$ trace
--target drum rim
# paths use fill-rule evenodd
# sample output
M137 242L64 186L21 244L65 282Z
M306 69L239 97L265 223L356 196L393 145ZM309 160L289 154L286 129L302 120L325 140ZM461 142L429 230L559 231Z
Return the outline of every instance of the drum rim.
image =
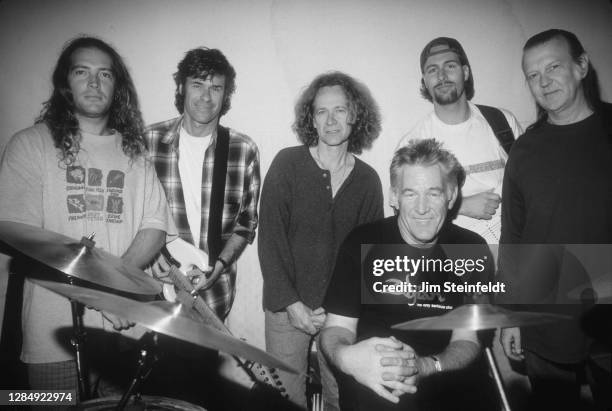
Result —
M206 409L198 405L179 399L169 397L150 395L143 395L139 397L146 405L150 402L155 403L155 401L165 401L173 405L181 406L185 405L184 409L190 411L206 411ZM122 396L106 396L85 401L78 404L78 410L88 410L83 406L96 405L102 405L105 401L112 402L117 402L117 403L121 400Z

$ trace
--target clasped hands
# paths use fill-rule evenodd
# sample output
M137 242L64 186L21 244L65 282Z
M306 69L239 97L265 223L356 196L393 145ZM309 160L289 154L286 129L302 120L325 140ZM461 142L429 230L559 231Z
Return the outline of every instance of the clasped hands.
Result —
M371 389L380 396L394 403L399 402L401 395L416 393L417 389L416 385L418 372L416 365L416 354L412 348L393 337L385 338L373 337L361 342L343 347L338 353L340 369L346 373L353 376L358 382Z

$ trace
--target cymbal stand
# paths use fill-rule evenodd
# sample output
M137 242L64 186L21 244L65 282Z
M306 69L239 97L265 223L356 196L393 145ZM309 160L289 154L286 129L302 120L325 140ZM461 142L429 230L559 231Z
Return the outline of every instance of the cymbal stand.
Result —
M148 332L141 338L142 346L140 349L140 355L138 361L138 365L134 376L127 391L123 395L115 410L121 411L125 408L133 392L137 392L137 398L139 398L138 390L151 371L153 367L158 360L157 348L158 337L156 333L152 332Z
M73 326L73 336L70 343L74 347L76 363L78 388L80 401L84 401L90 398L89 375L89 371L83 357L83 350L86 338L86 333L84 329L83 320L84 306L80 303L74 300L70 300ZM95 245L93 238L95 234L92 234L88 237L83 237L81 240L82 248L81 252L75 261L89 248ZM74 277L67 276L70 285L74 285Z
M70 300L71 305L73 328L73 336L71 339L71 344L74 348L75 352L79 398L80 402L89 399L89 374L86 364L83 359L83 346L86 339L86 332L84 331L82 315L84 309L83 305L74 300ZM69 282L72 286L72 281Z
M494 358L491 348L487 346L485 349L485 353L487 358L487 362L492 373L494 381L502 403L504 411L511 411L511 409L504 389L503 384L500 373Z

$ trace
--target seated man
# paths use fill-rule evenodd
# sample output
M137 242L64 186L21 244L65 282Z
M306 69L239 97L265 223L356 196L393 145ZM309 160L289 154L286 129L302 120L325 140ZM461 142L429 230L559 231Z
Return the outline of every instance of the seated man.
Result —
M486 380L487 372L476 366L482 348L476 332L458 329L451 331L400 331L389 328L394 324L422 317L440 315L467 301L465 293L438 290L431 285L460 284L485 280L491 275L493 259L482 237L447 221L447 212L454 204L465 178L465 172L454 156L433 139L411 142L396 152L391 163L391 202L398 215L361 226L351 232L340 248L333 277L324 304L328 314L321 338L322 349L339 372L340 405L343 410L364 409L439 409L466 409L465 399L479 404L470 404L470 409L492 409L489 401L483 401L483 393L494 397L494 389L486 390L474 378ZM383 274L371 271L360 274L362 263L361 254L362 244L374 244L363 260L363 267L380 267L373 262L381 256L397 255L401 247L401 258L424 264L420 269L398 276L399 270L388 270ZM372 289L381 290L373 283L400 284L406 279L413 288L406 292L387 294L373 293ZM467 260L473 260L472 273L459 268L460 261L467 268ZM430 269L424 263L442 260L445 265ZM478 400L468 394L470 386L478 389ZM453 244L459 245L461 258L457 258ZM453 269L448 269L448 261L455 265Z

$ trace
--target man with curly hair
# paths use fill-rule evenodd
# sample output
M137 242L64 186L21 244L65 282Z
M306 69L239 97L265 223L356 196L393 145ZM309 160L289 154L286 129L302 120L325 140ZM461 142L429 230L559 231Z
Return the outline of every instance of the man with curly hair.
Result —
M11 139L4 154L0 170L0 219L33 225L77 239L95 233L96 246L121 257L126 264L143 267L151 261L164 243L167 233L174 233L174 228L162 188L151 164L146 161L142 121L134 85L124 62L117 52L104 41L91 37L79 37L68 42L61 53L52 77L53 91L35 125L19 132ZM30 389L76 390L77 376L74 355L68 344L61 344L56 335L57 330L72 325L70 304L67 299L40 287L26 279L23 294L23 341L21 360L26 362ZM130 323L112 315L85 309L85 326L111 326L118 330L130 327Z
M211 273L194 270L189 273L197 290L209 307L223 320L229 313L234 300L238 260L247 245L253 242L258 221L257 207L260 183L258 147L250 137L220 124L220 118L231 108L231 99L236 87L235 70L220 50L202 47L189 50L179 63L174 79L176 85L175 104L180 116L148 127L145 134L149 152L166 195L180 238L207 254ZM175 354L158 364L151 377L152 391L204 405L208 408L222 407L231 395L221 396L220 379L210 370L217 367L218 357L216 352L193 352L178 340L162 340L164 351ZM161 277L169 267L161 257L154 269Z
M247 245L253 242L258 221L257 206L260 185L258 148L250 137L219 124L220 117L229 111L233 94L235 90L235 70L220 50L203 48L190 49L178 65L178 71L173 75L176 84L175 105L181 116L149 126L145 133L149 151L166 194L180 237L207 253L212 271L208 276L199 275L195 286L209 306L223 319L230 311L235 293L236 262Z
M400 141L399 147L406 145L409 140L434 138L443 142L446 148L455 154L467 172L467 179L462 190L455 221L459 225L474 231L483 236L489 244L498 244L500 235L500 214L499 208L504 168L512 142L523 132L519 123L509 111L475 104L470 101L474 95L474 79L470 64L463 48L455 38L439 37L429 42L422 51L420 59L420 66L422 73L420 94L427 100L433 103L433 111L418 122Z
M348 232L358 225L383 217L383 199L381 183L376 171L355 156L370 147L381 131L379 109L368 89L355 79L341 72L331 72L316 77L299 98L295 108L294 130L303 144L281 150L274 159L267 174L262 192L259 255L264 281L263 300L265 311L266 349L301 371L299 375L279 373L292 401L302 407L306 406L305 385L307 361L310 341L323 325L326 314L321 306L331 275L338 248ZM337 409L337 388L323 357L319 356L325 405L325 409Z

